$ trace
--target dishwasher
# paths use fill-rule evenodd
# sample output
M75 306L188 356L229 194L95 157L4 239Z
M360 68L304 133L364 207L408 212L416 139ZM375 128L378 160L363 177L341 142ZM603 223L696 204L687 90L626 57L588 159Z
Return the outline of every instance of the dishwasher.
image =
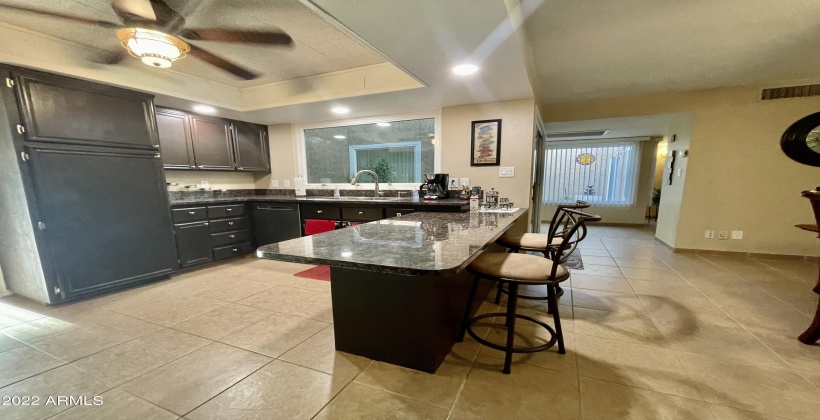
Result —
M253 220L256 244L257 247L300 237L301 235L301 229L298 203L253 203Z

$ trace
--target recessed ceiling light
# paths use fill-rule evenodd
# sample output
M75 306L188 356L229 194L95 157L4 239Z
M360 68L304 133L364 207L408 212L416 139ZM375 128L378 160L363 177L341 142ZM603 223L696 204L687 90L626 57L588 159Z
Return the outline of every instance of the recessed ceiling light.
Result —
M377 126L383 127L387 127L391 126L391 124L387 122L381 122L377 123Z
M343 135L334 135L333 137L337 139L344 139L347 137Z
M452 72L458 75L468 75L476 73L479 69L478 66L471 64L461 64L463 65L458 65L452 68Z
M193 108L194 111L202 113L207 113L209 114L216 113L217 110L213 107L208 105L194 105Z
M346 114L350 112L349 108L343 107L335 107L331 109L331 112L338 114Z

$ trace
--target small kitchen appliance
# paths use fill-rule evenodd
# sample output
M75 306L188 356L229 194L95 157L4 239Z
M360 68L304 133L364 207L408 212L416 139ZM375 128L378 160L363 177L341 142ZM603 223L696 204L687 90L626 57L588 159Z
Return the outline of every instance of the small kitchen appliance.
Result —
M447 194L449 182L449 174L434 174L425 174L426 183L421 186L421 192L426 200L447 198Z

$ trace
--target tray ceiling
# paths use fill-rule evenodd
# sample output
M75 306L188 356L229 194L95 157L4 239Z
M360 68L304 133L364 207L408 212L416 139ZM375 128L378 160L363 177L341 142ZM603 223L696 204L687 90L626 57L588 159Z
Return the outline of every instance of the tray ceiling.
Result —
M209 42L194 42L198 46L257 72L263 76L251 81L244 81L191 57L176 62L171 70L203 79L241 88L356 68L386 62L382 57L352 39L315 14L296 0L243 0L223 1L209 0L201 1L167 0L168 4L186 18L188 28L220 27L236 29L280 29L290 34L294 40L294 46L290 48ZM3 10L0 14L0 21L75 43L106 51L116 51L120 46L114 30L38 16L29 13ZM0 0L0 3L17 5L115 22L119 22L108 0ZM148 68L135 59L126 61L126 65L147 73L160 73L164 70ZM20 39L21 43L35 40Z

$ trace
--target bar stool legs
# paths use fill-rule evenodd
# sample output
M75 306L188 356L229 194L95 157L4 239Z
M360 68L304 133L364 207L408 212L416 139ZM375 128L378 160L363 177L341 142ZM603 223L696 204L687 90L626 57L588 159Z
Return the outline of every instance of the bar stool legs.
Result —
M555 327L556 334L558 339L558 354L564 354L566 353L564 345L562 330L559 313L557 298L557 294L554 285L548 285L548 307L550 312L553 316Z
M464 338L465 333L469 326L470 320L470 316L473 304L480 279L481 277L475 276L470 290L466 308L458 334L456 338L456 342L462 342Z
M511 373L511 367L514 344L515 332L515 322L517 305L518 287L518 283L512 282L509 285L509 291L507 307L507 314L506 318L507 334L505 357L503 372L507 374Z

